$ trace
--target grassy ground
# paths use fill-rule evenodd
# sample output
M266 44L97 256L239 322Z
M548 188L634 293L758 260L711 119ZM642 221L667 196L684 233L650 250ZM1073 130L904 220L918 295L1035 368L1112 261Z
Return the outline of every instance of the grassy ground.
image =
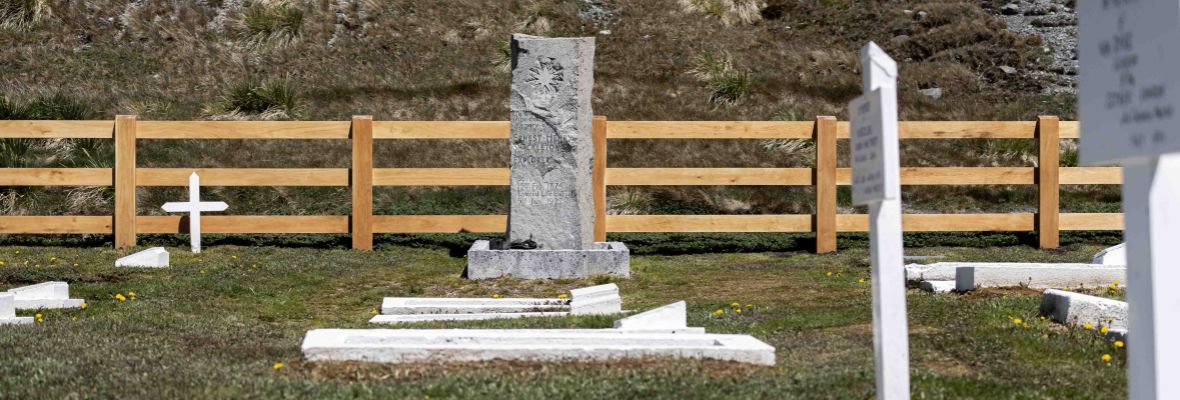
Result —
M683 299L689 302L689 323L719 333L749 333L777 347L778 364L764 369L718 362L623 362L608 364L369 365L354 363L308 363L300 361L299 345L305 330L326 327L362 327L383 296L552 296L603 280L538 282L512 281L470 282L457 278L464 262L443 250L389 246L371 253L303 248L214 246L199 256L172 248L173 268L157 272L113 269L113 260L124 253L104 248L0 247L0 289L49 280L69 280L73 294L90 302L86 310L43 311L44 323L0 329L0 398L812 398L869 398L873 392L871 308L868 255L862 247L823 257L804 253L772 253L640 256L633 260L634 279L619 281L626 309L640 310ZM1123 398L1126 389L1124 355L1092 333L1046 323L1036 315L1039 298L1032 290L988 291L967 296L936 296L911 290L908 296L914 398ZM919 249L915 254L948 256L948 260L1013 260L1084 261L1101 246L1071 245L1062 251L1040 251L1024 247ZM573 317L422 326L520 327L609 327L611 317ZM135 298L121 303L114 296L133 292ZM1110 365L1099 360L1108 352L1115 358ZM1013 323L1014 317L1027 322L1027 328ZM740 315L730 303L740 303Z

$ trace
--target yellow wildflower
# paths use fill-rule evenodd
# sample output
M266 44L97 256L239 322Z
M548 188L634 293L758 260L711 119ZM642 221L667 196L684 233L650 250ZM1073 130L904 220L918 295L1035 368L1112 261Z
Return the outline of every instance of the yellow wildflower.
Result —
M72 316L71 319L73 321L77 321L77 317L76 316Z
M231 255L231 259L236 260L239 258L235 255Z
M1100 333L1104 334L1108 333L1109 329L1110 328L1106 326L1102 326L1100 329Z
M1023 320L1019 318L1016 318L1011 321L1016 325L1021 325L1023 324Z
M376 309L372 309L370 313L372 314L370 315L378 315L379 313L380 312Z
M741 306L742 305L738 302L734 302L729 305L733 308L737 308Z
M82 309L84 310L88 308L88 303L82 303L80 307L80 309Z
M4 265L5 263L4 261L0 261L0 266Z
M1117 348L1122 348L1126 345L1125 344L1123 341L1119 340L1114 342L1114 346Z
M826 276L830 277L834 274L830 271L829 270L826 274Z
M1108 363L1110 363L1112 359L1111 355L1109 354L1104 354L1101 358L1102 361Z
M560 299L565 299L569 298L569 295L565 293L561 293L563 294L559 294L558 297Z
M135 299L136 297L136 293L134 291L130 291L128 294L131 299Z
M1088 322L1083 325L1084 330L1085 329L1088 330L1092 330L1093 328L1093 324L1089 322Z
M742 309L738 308L734 310L735 313L740 314L742 313Z
M746 303L746 308L753 308L753 304L752 303L748 303L747 305Z
M115 297L116 299L121 302L125 302L127 299L123 294L119 293L115 295Z
M80 265L77 263L73 263L73 267L77 267Z
M718 309L714 311L715 316L716 315L722 315L725 313L724 309Z
M866 282L866 279L864 278L859 278L858 281L858 283L862 283L862 284Z
M40 323L44 321L43 316L42 314L38 313L39 314L35 314L35 318L36 322Z
M1116 286L1116 287L1121 283L1118 281L1114 281L1112 284L1112 286Z
M273 364L273 369L277 370L283 368L284 366L284 364L280 362Z
M498 299L501 298L501 295L497 293L496 293L492 295L493 300L494 299Z

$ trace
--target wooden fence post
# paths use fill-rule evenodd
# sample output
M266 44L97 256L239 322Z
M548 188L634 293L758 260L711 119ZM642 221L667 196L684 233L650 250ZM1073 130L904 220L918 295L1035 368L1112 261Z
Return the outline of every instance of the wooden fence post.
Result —
M605 177L607 165L607 116L594 116L592 132L594 148L593 192L595 217L594 222L594 237L596 242L606 242L606 227L607 212L606 207L606 194L607 186Z
M135 224L136 212L136 151L137 117L133 115L117 115L115 119L114 131L115 149L115 163L113 173L115 204L113 227L115 249L133 248L136 244L136 228Z
M1038 120L1036 134L1038 141L1038 157L1037 180L1039 205L1037 217L1037 227L1040 249L1053 249L1058 248L1060 243L1059 226L1060 152L1059 119L1055 116L1040 116Z
M836 129L837 121L835 117L825 116L816 117L814 133L816 156L814 178L816 201L814 223L813 223L816 239L816 253L821 254L835 252L837 248L836 229L837 205L837 185L836 181L837 163L837 134Z
M353 116L351 127L352 164L351 168L352 210L350 222L353 249L362 250L373 250L373 224L372 220L373 208L373 122L371 116Z

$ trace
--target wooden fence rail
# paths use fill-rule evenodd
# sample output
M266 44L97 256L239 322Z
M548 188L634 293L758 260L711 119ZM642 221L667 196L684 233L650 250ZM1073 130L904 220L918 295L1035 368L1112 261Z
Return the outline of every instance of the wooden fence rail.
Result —
M186 186L189 173L198 172L205 186L334 186L351 188L352 210L349 216L203 216L203 230L208 233L307 233L350 234L355 249L371 249L374 233L407 233L504 232L506 215L373 215L373 186L508 186L508 168L373 168L373 140L424 139L507 140L509 122L423 121L375 121L369 116L358 116L349 121L270 122L220 121L140 121L134 116L117 116L114 121L0 121L0 138L78 138L115 140L114 168L0 168L0 186L115 186L115 212L108 216L0 216L0 234L114 234L116 248L135 246L137 234L184 233L187 229L180 216L136 216L135 187ZM837 187L850 185L850 169L837 166L837 142L848 139L849 124L831 117L818 117L813 121L785 122L757 121L612 121L596 116L593 127L595 154L594 192L597 240L605 240L607 232L814 232L817 253L836 251L836 232L867 232L867 216L837 213ZM1035 185L1038 193L1037 213L977 214L908 214L903 217L904 230L911 232L1036 231L1042 248L1057 248L1060 231L1124 229L1121 213L1059 213L1060 185L1094 184L1121 185L1121 168L1060 167L1060 139L1078 139L1079 123L1041 116L1037 121L920 121L899 123L901 139L1031 139L1039 145L1037 167L989 167L901 168L902 185ZM136 141L170 139L303 139L348 140L352 149L351 168L136 168ZM722 185L815 186L815 215L606 215L607 186L650 186L654 185ZM607 168L607 141L635 139L814 139L817 163L811 168Z

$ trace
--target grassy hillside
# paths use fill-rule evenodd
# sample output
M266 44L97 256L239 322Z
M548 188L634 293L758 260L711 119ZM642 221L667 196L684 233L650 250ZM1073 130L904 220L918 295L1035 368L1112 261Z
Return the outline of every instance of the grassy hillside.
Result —
M1049 88L1051 56L1040 37L1013 34L996 15L997 3L968 1L716 0L450 0L426 2L402 0L257 0L140 2L128 1L0 0L0 119L52 119L107 118L118 113L138 114L145 119L296 119L341 120L358 113L399 120L504 120L508 112L507 38L514 32L553 36L595 36L597 40L595 112L615 120L808 120L819 114L845 117L844 104L860 92L858 49L868 40L876 41L901 63L901 118L915 120L1030 120L1042 113L1074 119L1075 97ZM624 141L610 148L612 167L765 167L809 165L813 150L807 141L640 141ZM142 141L140 166L346 167L347 143ZM669 188L612 189L611 210L617 213L809 213L810 188ZM1032 140L920 141L905 144L903 163L916 166L1031 166ZM503 143L398 141L379 145L376 164L383 167L506 166L507 150ZM504 188L432 189L378 189L378 213L505 212ZM221 188L212 194L229 201L238 213L344 213L348 208L346 190L293 188ZM1028 187L907 188L911 208L920 211L1015 211L1031 209L1036 194ZM102 189L7 189L3 203L6 213L106 213L111 207L109 190ZM8 141L3 149L22 165L110 165L108 143ZM1117 189L1076 187L1064 195L1066 211L1117 211ZM181 193L176 189L143 190L144 214ZM934 100L918 90L939 87L943 96Z

